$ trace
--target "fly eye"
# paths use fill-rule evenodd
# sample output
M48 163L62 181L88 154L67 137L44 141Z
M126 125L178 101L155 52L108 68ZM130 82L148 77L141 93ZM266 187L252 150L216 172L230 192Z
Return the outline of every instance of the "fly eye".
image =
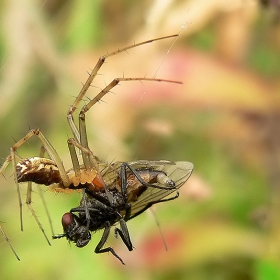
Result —
M61 220L63 228L65 231L74 221L74 215L69 212L66 213L62 216L62 220Z

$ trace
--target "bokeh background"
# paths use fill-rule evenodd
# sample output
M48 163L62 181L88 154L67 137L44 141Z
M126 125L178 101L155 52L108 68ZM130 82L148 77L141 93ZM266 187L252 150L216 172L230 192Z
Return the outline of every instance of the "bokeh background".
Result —
M0 237L0 279L232 279L280 279L280 112L280 5L278 0L256 1L252 0L128 1L89 0L55 1L26 1L6 0L0 4L0 142L0 156L3 163L12 144L26 134L30 128L39 128L58 151L67 168L71 167L66 141L71 135L66 118L67 111L100 55L134 43L180 32L179 40L170 39L149 44L109 58L86 96L91 98L115 77L156 77L182 81L183 85L166 84L155 82L125 82L118 86L87 114L87 127L91 147L95 154L105 160L167 159L192 161L195 167L192 177L181 189L179 199L153 207L168 248L167 252L153 214L149 211L127 223L135 250L129 253L123 243L112 236L108 242L124 260L126 267L110 254L95 255L94 249L102 233L95 233L90 244L81 250L64 240L53 240L49 247L28 208L24 205L24 232L20 231L18 200L10 166L0 178L0 222L22 261L17 261L4 238ZM61 216L79 203L80 194L56 194L43 187L44 196L51 216L55 233L62 233ZM52 234L36 187L34 187L32 205L50 239ZM40 143L35 137L17 151L22 158L39 155ZM21 185L22 199L26 200L26 184Z

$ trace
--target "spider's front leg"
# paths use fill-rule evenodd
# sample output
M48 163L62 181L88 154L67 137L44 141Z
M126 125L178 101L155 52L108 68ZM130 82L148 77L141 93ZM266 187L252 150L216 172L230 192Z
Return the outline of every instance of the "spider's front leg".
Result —
M97 62L79 93L74 102L70 107L67 113L67 119L71 130L77 142L81 144L80 139L80 133L74 121L73 115L91 85L99 70L105 62L106 59L117 54L128 51L130 49L138 47L142 45L148 44L153 42L170 38L178 37L180 35L178 34L173 34L175 35L171 35L152 39L135 44L122 48L107 54L100 57ZM99 100L103 97L99 95L98 100Z
M79 132L75 125L73 120L72 111L68 114L68 118L70 126L75 137L83 148L90 150L88 144L88 140L87 136L86 127L85 117L86 113L112 89L122 81L151 81L164 82L181 84L181 82L174 81L162 79L148 78L115 78L110 84L103 89L92 99L85 105L82 108L79 115ZM98 164L96 163L92 164L88 153L84 153L82 149L82 155L84 163L86 169L95 168L98 172Z
M102 90L91 100L84 106L80 112L79 117L79 128L76 126L73 115L74 113L85 96L95 77L107 58L126 51L133 48L160 40L177 37L178 33L174 35L172 35L149 40L135 44L131 45L113 52L107 54L100 57L97 62L79 93L74 102L70 107L67 113L67 120L75 140L77 144L76 146L80 145L85 149L89 150L86 130L85 119L85 113L96 103L100 100L113 88L121 81L159 81L157 82L163 81L171 83L181 83L179 82L161 79L149 78L117 78L112 81L109 85ZM80 149L82 152L83 163L86 170L92 169L96 169L99 174L97 162L92 162L89 157L88 153L87 153ZM100 176L100 182L102 179Z

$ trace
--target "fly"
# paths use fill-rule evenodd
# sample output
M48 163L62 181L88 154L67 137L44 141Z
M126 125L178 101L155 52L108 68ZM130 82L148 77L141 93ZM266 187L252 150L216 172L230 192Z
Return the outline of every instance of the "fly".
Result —
M65 237L70 241L75 243L77 247L83 247L87 245L91 239L91 232L104 229L103 234L100 241L95 248L95 253L101 253L110 252L124 264L123 260L117 254L112 247L103 248L109 236L111 227L119 222L120 228L115 227L115 236L119 235L129 251L133 250L133 246L130 237L126 222L142 213L154 204L173 200L179 196L178 189L185 183L192 173L193 168L193 164L189 162L149 161L137 161L133 162L114 163L103 170L102 175L104 179L105 185L104 189L97 191L93 191L89 188L86 188L79 206L70 210L70 212L64 214L62 218L63 234L53 236L54 239ZM168 197L174 192L174 196Z

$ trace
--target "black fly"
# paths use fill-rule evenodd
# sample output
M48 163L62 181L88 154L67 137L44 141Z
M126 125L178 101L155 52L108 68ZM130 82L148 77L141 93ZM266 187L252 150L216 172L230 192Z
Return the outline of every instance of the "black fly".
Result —
M115 234L120 236L129 251L133 250L132 244L126 222L127 221L137 216L156 203L165 202L177 198L179 194L177 191L191 175L193 168L193 164L189 162L149 161L134 161L136 162L122 163L118 162L104 167L100 174L104 181L104 188L94 191L89 187L84 189L83 197L78 207L72 209L62 217L62 222L64 233L52 237L57 238L65 237L70 241L75 243L77 247L85 247L91 239L91 232L101 229L104 229L101 239L95 249L96 253L110 252L124 264L122 260L116 253L112 247L103 247L109 236L111 226L119 222L120 228L115 228ZM177 192L174 196L168 197L172 192Z

